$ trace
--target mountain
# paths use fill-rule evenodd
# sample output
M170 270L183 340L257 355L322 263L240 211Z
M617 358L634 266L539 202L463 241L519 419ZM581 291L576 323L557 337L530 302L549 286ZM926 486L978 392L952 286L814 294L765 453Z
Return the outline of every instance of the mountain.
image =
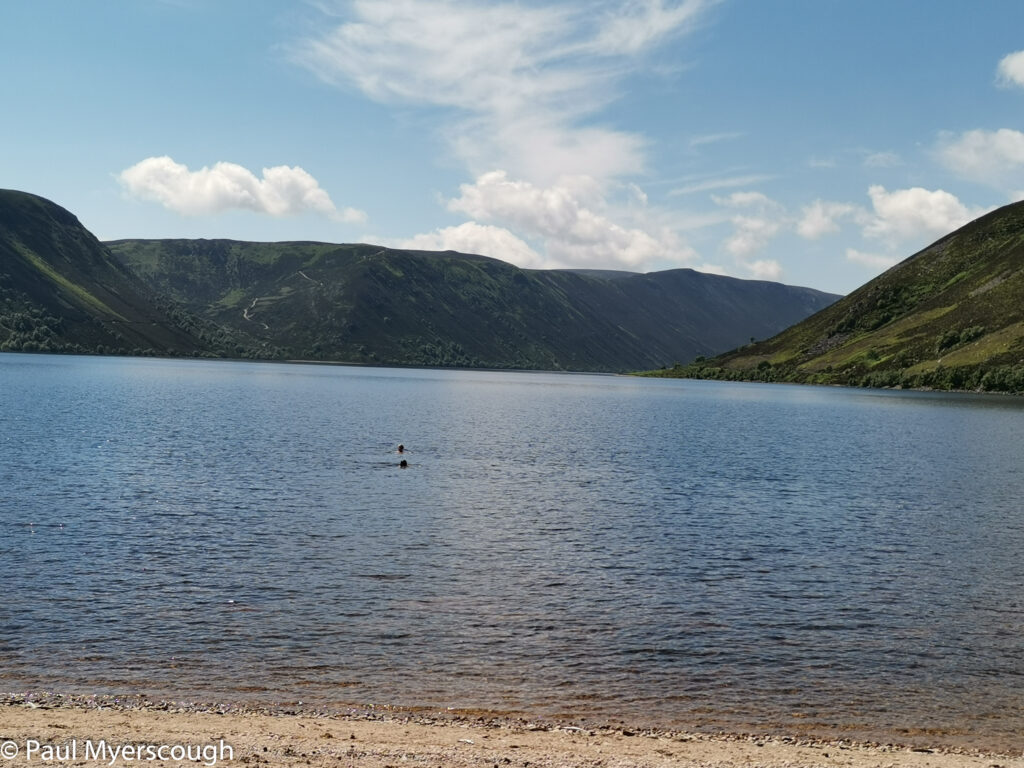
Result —
M783 381L868 386L1024 392L1024 202L1003 207L978 219L932 244L831 306L766 341L744 346L710 360L671 370L668 374L687 377Z
M214 350L232 339L201 336L210 331L208 323L162 302L129 270L111 254L70 212L41 197L18 191L0 190L0 350L142 354L192 354Z
M492 258L458 253L398 250L363 244L339 245L311 242L256 243L225 240L123 240L106 243L112 253L154 289L214 323L242 332L295 358L369 363L606 371L636 370L715 353L752 338L770 335L835 301L836 295L760 281L744 281L681 269L649 274L593 270L524 270Z
M307 242L251 243L221 240L127 240L101 244L70 212L43 198L22 192L0 190L0 350L286 358L386 364L445 365L575 370L621 371L669 364L722 351L752 337L769 336L834 301L836 296L774 283L737 280L681 269L649 274L604 270L524 270L494 259L469 254L395 250L365 244L343 245Z

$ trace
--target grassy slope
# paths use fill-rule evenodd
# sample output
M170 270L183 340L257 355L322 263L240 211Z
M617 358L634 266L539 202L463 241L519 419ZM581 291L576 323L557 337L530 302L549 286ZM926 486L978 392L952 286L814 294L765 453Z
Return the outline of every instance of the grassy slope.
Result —
M190 354L209 351L212 345L196 333L207 326L170 306L160 306L148 289L66 210L36 195L0 189L0 350Z
M934 243L826 309L764 342L742 347L711 360L673 371L672 375L873 386L895 386L1024 391L1024 202L994 211Z
M217 322L234 326L305 358L387 363L594 370L625 370L683 360L725 349L751 336L768 336L832 301L836 297L805 289L705 275L688 270L642 275L523 270L494 259L451 252L437 253L392 250L369 245L334 245L319 243L253 243L219 240L163 240L109 242L108 247L153 286Z

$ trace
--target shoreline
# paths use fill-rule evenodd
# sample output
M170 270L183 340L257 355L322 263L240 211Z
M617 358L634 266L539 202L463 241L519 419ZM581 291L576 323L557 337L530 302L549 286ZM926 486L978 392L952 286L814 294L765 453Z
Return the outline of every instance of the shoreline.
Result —
M828 766L917 768L1024 768L1024 750L1008 752L935 744L886 743L763 733L694 732L633 728L623 725L585 726L471 711L368 707L332 710L307 706L199 703L131 695L70 695L42 692L0 694L0 740L22 747L21 755L0 764L12 766L47 760L26 760L25 748L30 742L57 747L103 741L110 745L172 744L213 745L219 742L230 746L231 756L218 764L316 765L379 768L386 766L450 766L457 768L504 766L546 766L628 768L647 766ZM74 761L48 761L52 764L97 765L108 761L84 760L81 749ZM182 761L138 760L152 766L177 765ZM134 764L128 758L112 764Z

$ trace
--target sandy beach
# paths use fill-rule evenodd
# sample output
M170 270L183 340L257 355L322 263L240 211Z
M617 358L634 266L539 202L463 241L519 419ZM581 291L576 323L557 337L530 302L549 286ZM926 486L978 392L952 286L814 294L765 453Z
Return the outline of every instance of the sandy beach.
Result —
M443 713L359 712L337 715L271 713L266 711L200 708L185 704L52 696L7 696L0 706L0 765L226 765L395 767L416 766L467 768L564 766L568 768L655 768L661 766L829 766L913 768L1024 768L1024 757L958 750L744 735L703 735L618 729L589 729Z

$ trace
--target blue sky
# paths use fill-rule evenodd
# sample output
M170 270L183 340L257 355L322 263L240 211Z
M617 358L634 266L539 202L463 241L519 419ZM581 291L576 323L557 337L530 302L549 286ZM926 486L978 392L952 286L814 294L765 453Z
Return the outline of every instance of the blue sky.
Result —
M844 293L984 211L1024 198L1024 4L1017 0L594 0L575 2L208 0L28 0L0 4L0 186L35 192L72 210L100 239L186 237L354 242L478 252L528 267L591 267L647 271L684 266L747 278L770 279Z

